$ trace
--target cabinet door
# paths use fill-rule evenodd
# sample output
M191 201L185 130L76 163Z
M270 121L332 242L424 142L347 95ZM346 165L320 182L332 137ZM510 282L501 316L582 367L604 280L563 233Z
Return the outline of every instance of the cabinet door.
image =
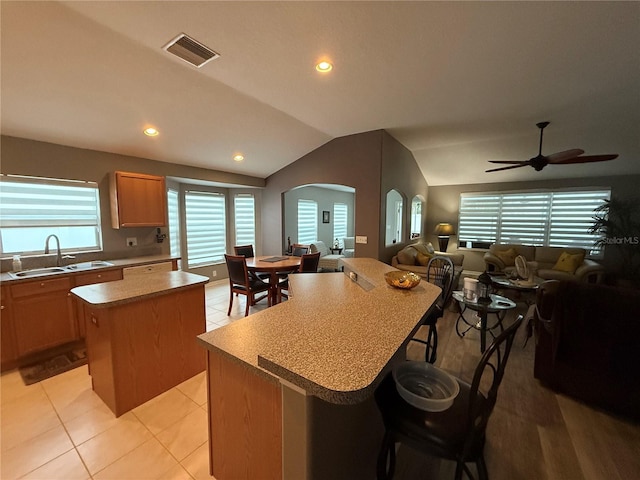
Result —
M166 190L164 177L124 172L115 172L112 177L110 186L112 223L112 228L149 226L156 227L166 225Z
M12 305L17 351L18 357L73 341L78 339L76 323L70 291L72 285L70 277L65 278L22 283L11 286L12 294Z
M0 363L2 367L13 368L10 363L17 359L16 347L15 342L14 328L9 288L3 285L0 288L0 299L1 303L0 310L0 338L1 342L0 349Z
M79 286L107 282L121 280L123 277L122 269L117 269L113 270L101 271L75 275L75 286ZM86 338L85 309L85 303L76 297L74 300L75 305L76 319L79 338Z

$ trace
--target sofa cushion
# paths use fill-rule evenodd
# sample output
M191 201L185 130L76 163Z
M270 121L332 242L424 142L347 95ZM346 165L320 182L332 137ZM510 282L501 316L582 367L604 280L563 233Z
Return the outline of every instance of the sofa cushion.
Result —
M354 249L355 247L355 237L343 237L343 248L346 249Z
M416 257L418 252L415 248L405 247L397 253L397 258L399 263L405 265L416 265Z
M515 258L519 255L514 248L510 248L505 250L496 250L495 255L507 266L511 266L515 265Z
M321 257L325 257L328 253L328 249L323 241L315 241L310 244L310 249L312 254L313 253L320 252Z
M584 259L584 253L571 254L565 251L561 253L561 254L557 261L553 267L553 270L570 273L573 274L579 266L583 263Z
M421 252L417 252L416 259L416 264L419 265L423 266L427 266L427 265L432 257L433 256L429 254L425 254Z
M494 255L496 255L496 252L503 251L513 248L517 253L517 255L523 255L527 261L534 261L537 251L535 246L516 244L492 244L490 247L489 252ZM558 258L556 256L553 261L554 261Z

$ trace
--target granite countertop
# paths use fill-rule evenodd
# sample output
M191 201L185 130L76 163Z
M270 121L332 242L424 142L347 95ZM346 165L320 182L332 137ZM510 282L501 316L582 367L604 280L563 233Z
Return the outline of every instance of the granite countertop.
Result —
M358 275L358 283L351 280L347 273L294 274L289 277L291 297L288 301L199 336L199 340L203 346L240 362L258 374L277 377L293 384L311 394L335 404L352 404L361 402L370 396L386 371L387 365L420 325L420 321L436 300L441 290L436 286L423 281L412 290L402 290L388 286L383 277L384 272L396 269L376 260L365 258L344 258L345 271L355 271ZM361 280L365 281L365 289L360 284Z
M180 257L169 255L150 255L120 259L113 259L104 260L114 265L108 266L102 266L84 270L72 270L62 273L56 273L49 275L44 275L33 277L15 278L6 272L0 273L0 282L18 282L38 280L43 280L55 277L100 271L104 271L123 268L157 263L171 261L180 259Z
M71 293L88 303L99 308L104 308L122 304L129 303L155 296L163 295L169 292L206 283L209 281L208 277L180 271L148 273L143 279L139 277L82 286L71 289Z

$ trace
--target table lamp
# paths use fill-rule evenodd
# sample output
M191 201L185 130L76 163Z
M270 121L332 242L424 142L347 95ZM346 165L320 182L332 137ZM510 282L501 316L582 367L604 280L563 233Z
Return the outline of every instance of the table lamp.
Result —
M438 236L439 250L443 252L446 252L449 240L450 235L456 234L452 225L448 223L439 223L436 227L434 233Z

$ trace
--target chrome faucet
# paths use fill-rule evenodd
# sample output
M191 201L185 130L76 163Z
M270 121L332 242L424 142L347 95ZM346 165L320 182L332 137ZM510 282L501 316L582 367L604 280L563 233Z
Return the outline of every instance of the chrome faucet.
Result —
M45 241L45 248L44 252L45 254L49 254L49 241L52 237L55 238L57 246L56 266L60 267L61 265L61 261L62 257L61 256L60 243L59 239L56 235L52 234L47 237Z

